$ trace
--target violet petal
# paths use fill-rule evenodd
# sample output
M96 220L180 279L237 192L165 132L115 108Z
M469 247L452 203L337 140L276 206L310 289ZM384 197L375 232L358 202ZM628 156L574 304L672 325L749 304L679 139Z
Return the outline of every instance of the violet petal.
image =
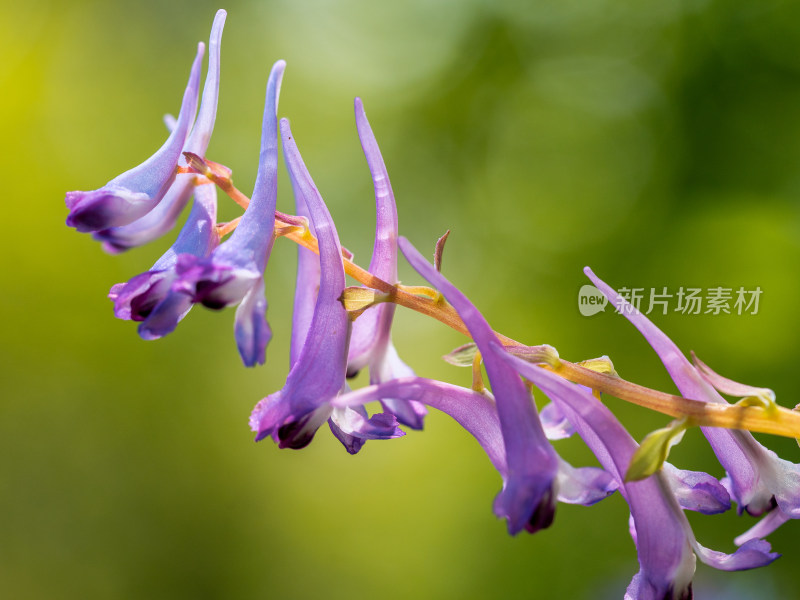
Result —
M508 519L508 531L513 535L524 529L532 532L550 525L554 515L556 496L553 486L558 467L556 454L546 438L529 391L515 370L496 357L491 345L500 343L489 325L474 305L451 283L429 263L405 238L400 237L399 247L412 267L443 294L456 310L469 330L483 357L485 367L495 395L507 457L509 476L503 489L496 499L495 508L497 516Z
M192 194L196 178L194 174L178 174L160 202L150 211L138 219L128 224L95 232L92 237L104 242L103 246L108 251L114 253L145 244L158 238L172 229ZM181 151L191 152L204 157L212 134L217 110L219 86L220 58L220 43L226 15L225 10L218 10L213 24L209 41L209 65L197 119ZM181 154L177 164L185 166L186 162Z
M128 224L141 217L154 208L161 200L176 176L176 168L187 134L196 114L201 62L205 46L200 42L183 99L176 127L159 150L143 163L109 181L106 185L97 190L68 192L65 200L70 213L65 223L81 232L91 232Z

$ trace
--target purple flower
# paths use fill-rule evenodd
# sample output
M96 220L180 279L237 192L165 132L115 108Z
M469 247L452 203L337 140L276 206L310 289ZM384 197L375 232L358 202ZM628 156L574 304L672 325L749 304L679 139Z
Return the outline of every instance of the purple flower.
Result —
M179 116L174 129L160 149L142 164L114 178L101 188L93 191L73 191L66 194L66 205L70 212L66 221L67 225L75 228L80 232L92 232L129 224L152 210L162 199L174 181L179 158L197 109L200 69L205 45L200 42L183 99Z
M662 469L663 474L682 509L696 511L705 514L717 514L729 510L731 506L730 496L725 486L712 476L703 472L678 469L666 461Z
M663 473L681 507L687 510L691 510L707 514L717 514L729 510L731 506L730 496L725 486L715 478L703 472L678 469L668 462L663 463ZM555 440L571 437L575 432L575 428L557 402L550 402L543 407L540 415L543 427L548 439ZM581 386L588 394L592 392L587 388Z
M301 419L302 427L285 428L283 442L285 446L296 448L302 447L310 443L318 428L327 420L332 433L338 438L350 454L356 454L363 446L367 439L382 438L387 426L394 429L396 422L391 419L381 421L377 416L370 419L364 407L344 408L332 408L324 404L307 419ZM294 367L302 353L315 311L320 284L320 258L312 251L298 245L297 273L293 311L292 331L290 343L290 369ZM296 174L292 174L292 181L295 200L296 215L307 220L309 232L315 235L315 229L304 195L305 191ZM304 165L301 164L294 166L303 177L307 176ZM343 382L342 390L347 390L347 385Z
M574 428L560 409L557 404L550 402L543 407L539 416L547 438L553 440L565 439L571 437L575 432Z
M739 512L746 511L753 515L760 515L776 506L790 518L800 518L800 467L782 459L756 441L751 432L703 426L702 430L727 474L723 482L738 505ZM682 395L699 401L725 403L723 398L668 337L643 315L629 304L587 267L584 272L602 292L642 334L660 358Z
M555 478L558 468L558 458L546 438L530 393L514 369L498 359L491 350L492 344L500 344L496 336L482 315L463 294L429 263L421 255L406 239L401 237L399 241L400 249L412 267L435 287L440 290L462 318L482 355L485 367L493 388L507 459L508 475L504 482L504 487L495 500L495 513L502 518L506 518L509 532L513 535L524 529L533 532L549 526L553 522L556 500Z
M228 240L221 244L206 259L187 253L178 257L176 268L178 277L173 284L174 289L190 296L192 300L215 310L238 304L235 320L235 337L240 355L246 367L265 362L265 350L271 334L266 318L267 304L264 291L263 272L274 241L274 227L277 196L277 108L280 85L285 66L285 61L278 61L272 68L267 85L258 172L251 201L239 224Z
M173 289L173 284L177 276L176 267L179 257L187 255L205 257L217 246L219 239L216 229L216 213L217 207L216 188L211 182L195 187L195 202L188 218L175 243L148 271L136 276L127 282L113 285L108 296L114 303L115 317L122 319L140 321L139 334L145 339L156 339L170 333L192 306L191 296Z
M331 401L344 389L350 328L349 318L339 299L345 287L345 277L341 248L334 223L303 162L293 138L287 119L280 122L285 159L296 197L302 197L297 206L305 205L313 223L319 246L319 284L312 316L308 321L305 305L295 305L295 323L299 330L293 334L293 362L284 387L258 403L251 414L250 427L257 434L256 441L272 435L281 448L302 448L310 442L318 428L329 418L334 417L339 431L334 431L350 452L357 451L362 440L391 438L403 435L394 416L380 415L368 419L363 411L344 408L334 410ZM315 274L311 269L301 271L298 283L308 290ZM305 338L299 351L294 336Z
M332 406L358 408L369 402L376 401L388 394L398 399L414 399L426 405L445 412L476 438L505 482L509 476L506 452L496 405L491 394L419 377L408 377L395 379L340 395L332 401ZM573 504L592 505L617 490L617 483L609 474L600 469L589 467L575 468L559 458L557 484L559 501Z
M779 509L769 512L747 531L735 538L734 542L737 546L741 546L749 541L754 539L763 538L772 533L779 527L791 519L788 515Z
M364 407L350 407L333 408L323 405L309 419L303 419L303 427L292 429L284 428L284 445L291 447L301 447L310 442L317 430L327 418L330 429L350 454L355 454L362 448L367 439L379 439L385 436L388 427L393 433L397 423L389 415L369 417ZM320 258L313 252L298 245L297 277L295 291L291 340L290 345L290 369L294 367L301 355L315 311L320 285ZM304 195L307 191L300 182L299 177L310 178L297 153L291 162L292 166L291 176L295 201L296 215L307 220L310 233L315 234L315 228ZM347 389L347 385L343 383L343 389Z
M312 251L298 244L296 283L293 308L292 329L290 345L290 368L294 366L301 355L315 311L320 283L320 257ZM296 216L307 219L309 233L315 236L315 229L304 195L305 191L296 180L296 174L292 179Z
M681 507L685 509L700 512L704 514L717 514L729 510L731 506L730 496L725 486L712 476L702 472L678 469L668 462L663 463L663 473ZM550 402L545 405L540 414L543 427L548 439L557 440L572 436L575 432L575 428L557 402ZM587 388L580 386L587 394L592 392Z
M508 353L496 342L491 347L501 359L543 391L553 402L557 402L584 441L597 457L603 467L616 478L620 485L620 491L630 507L632 519L631 531L637 546L640 570L632 579L625 597L638 600L691 599L691 581L695 567L695 552L704 563L722 570L742 570L767 565L780 555L770 552L770 546L765 540L751 539L731 555L707 549L698 543L664 473L659 472L641 481L625 482L623 477L638 446L634 440L605 406L584 388L565 381L552 373Z
M393 283L397 281L397 254L398 220L394 196L384 161L365 113L361 99L355 98L355 115L358 132L374 185L376 208L376 230L372 257L368 271L385 282ZM412 377L415 373L399 357L391 340L391 327L396 305L392 303L381 303L367 310L353 323L348 362L348 375L353 376L365 366L369 366L370 384L376 384L400 377ZM415 429L422 429L426 410L423 405L413 400L403 400L392 398L381 398L385 410L394 414L401 423Z
M138 219L128 224L101 230L94 233L93 237L102 242L105 250L114 253L145 244L156 239L172 229L192 194L197 176L189 173L178 173L161 200L154 208ZM197 119L188 138L182 148L182 152L191 152L204 158L213 130L218 103L220 60L220 45L226 14L225 10L218 10L213 24L209 41L209 65ZM186 166L186 159L181 155L178 161L178 166Z

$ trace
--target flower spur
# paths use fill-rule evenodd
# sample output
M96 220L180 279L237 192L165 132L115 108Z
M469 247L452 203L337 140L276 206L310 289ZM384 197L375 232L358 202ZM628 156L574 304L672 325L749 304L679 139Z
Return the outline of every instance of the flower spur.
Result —
M201 41L198 47L175 127L161 148L143 163L116 177L97 190L67 192L65 202L70 212L65 223L81 232L92 232L129 224L148 213L157 206L175 180L178 162L197 109L200 69L205 47Z
M297 330L293 332L294 361L283 388L260 401L251 413L250 424L257 441L271 435L283 448L301 448L310 443L319 426L333 416L334 431L351 454L359 450L361 444L350 438L369 439L383 439L403 436L393 415L381 414L368 418L360 411L349 408L340 408L335 413L331 401L344 389L350 332L350 318L339 300L346 285L341 247L333 220L303 162L286 119L282 119L281 126L284 154L287 165L299 208L304 206L311 218L319 246L319 283L312 315L308 319L307 310L308 304L296 305L294 321ZM308 290L313 284L314 270L307 263L299 281ZM304 339L300 347L294 338Z

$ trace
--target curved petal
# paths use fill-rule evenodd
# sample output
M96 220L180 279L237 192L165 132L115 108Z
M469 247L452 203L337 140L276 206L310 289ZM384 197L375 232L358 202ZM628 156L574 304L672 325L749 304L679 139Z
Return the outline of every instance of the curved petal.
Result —
M427 261L405 238L401 237L398 245L411 266L436 288L440 290L462 318L480 351L495 395L508 462L508 478L495 503L496 515L508 519L508 531L513 535L524 529L532 532L550 525L554 516L556 496L553 486L558 467L556 455L546 438L529 391L515 370L496 357L490 346L500 343L486 320L465 296Z
M178 270L180 290L193 296L194 301L212 308L218 308L238 304L261 278L274 241L274 215L277 199L277 120L276 115L280 85L285 67L284 61L278 61L272 68L267 85L258 172L251 201L239 224L228 240L221 244L206 260L179 262Z
M117 318L126 320L143 321L164 298L169 292L175 274L169 270L152 270L137 275L127 282L114 285L107 296L114 302L114 313Z
M663 471L681 507L687 510L697 511L706 514L717 514L729 510L731 506L730 496L725 487L715 478L708 473L678 469L666 461L663 466Z
M703 432L730 479L730 493L739 506L738 511L758 515L773 508L773 498L783 505L786 512L800 517L800 470L798 466L779 459L770 451L765 448L747 431L702 427ZM618 295L613 289L600 279L587 267L585 272L595 285L642 334L660 358L682 395L699 401L725 403L725 401L679 350L675 344L647 318Z
M287 119L282 119L280 124L285 158L295 193L303 197L317 233L320 261L320 282L313 315L302 350L290 371L283 389L258 403L251 414L250 425L257 434L256 441L275 433L277 427L279 437L283 443L282 430L294 428L325 407L330 410L329 405L345 384L346 364L350 327L349 317L339 300L345 285L345 277L341 247L333 220L305 166L295 143Z
M304 344L294 368L287 379L287 389L306 381L320 387L327 391L314 400L318 405L335 397L344 384L350 321L339 299L346 284L340 244L333 220L305 166L292 136L288 121L283 118L280 123L285 157L293 187L304 199L313 223L319 246L320 280L315 306Z
M348 453L352 455L357 454L366 443L366 439L354 435L350 432L346 430L346 424L349 419L344 411L357 411L362 415L364 419L368 418L366 409L362 406L354 408L334 408L328 421L329 427L332 433L342 444ZM345 429L339 426L340 421L345 425Z
M546 435L549 440L565 439L571 437L575 432L574 428L555 403L551 402L544 406L540 412L540 420Z
M394 196L385 164L365 112L360 98L356 98L354 103L356 124L362 147L373 181L376 211L376 224L374 244L369 272L383 280L392 283L397 282L397 254L398 220ZM369 367L371 384L378 384L393 378L414 376L414 372L399 357L391 342L391 327L396 306L392 303L382 303L367 310L353 323L348 358L348 374L352 377L364 367ZM401 423L415 429L422 429L426 412L423 405L412 400L386 398L381 400L385 411L393 413Z
M370 384L378 384L395 379L415 376L415 372L400 359L394 346L389 339L386 344L381 355L374 357L374 362L370 369ZM385 410L395 415L400 423L414 429L421 430L424 424L424 418L427 413L424 405L416 400L392 398L379 399Z
M227 14L225 10L221 9L216 12L209 39L209 64L197 119L185 144L183 151L191 152L200 156L205 156L214 128L218 103L220 75L220 58L221 40Z
M333 409L327 405L321 405L314 410L288 422L279 427L276 433L278 440L279 448L301 449L307 446L312 440L320 426L328 420Z
M296 363L301 353L313 316L319 288L320 278L320 259L314 252L298 245L296 280L292 321L292 328L290 346L290 368ZM293 186L293 192L297 216L308 218L308 227L311 234L315 233L306 202L298 186Z
M620 484L620 491L630 506L641 571L633 578L627 593L632 598L675 598L688 597L695 561L686 532L690 526L660 473L640 481L624 483L623 476L637 447L636 443L606 406L581 387L564 381L557 376L506 352L498 344L495 351L501 358L545 393L552 401L557 402L584 441L596 455L604 469L615 476Z
M207 256L216 246L219 240L215 226L216 218L216 188L212 185L197 186L194 206L175 243L153 266L150 271L136 276L126 283L117 284L110 289L109 297L115 304L115 314L117 318L143 321L138 329L141 338L149 340L160 338L174 330L178 323L186 314L191 306L191 297L175 290L176 268L181 257L189 257L193 260L198 256Z
M258 172L251 200L239 224L228 241L220 246L214 257L218 261L240 268L262 273L271 250L274 239L274 216L277 200L277 169L278 159L277 110L281 83L285 68L285 62L281 60L273 65L267 85Z
M386 396L407 400L412 398L449 415L474 437L486 452L494 466L505 480L507 473L506 455L496 408L490 395L479 393L469 389L438 381L417 377L394 379L378 385L373 385L341 395L330 402L335 407L358 407Z
M333 433L343 444L350 454L356 454L366 440L373 439L391 439L404 436L405 432L399 429L397 420L393 415L384 413L376 414L370 418L362 405L354 408L346 407L334 408L329 420L329 424Z
M768 513L762 518L750 529L734 539L734 542L738 547L752 540L763 538L772 533L779 527L791 518L780 510L776 508Z
M265 349L271 338L271 331L266 320L267 303L262 279L251 287L237 308L234 328L238 351L245 365L251 367L265 362Z
M159 150L143 163L113 179L100 189L88 192L78 191L68 192L65 201L70 211L66 223L81 232L90 232L128 224L143 216L159 203L176 176L176 168L188 132L196 114L201 61L205 46L200 42L184 95L176 127Z
M615 478L602 469L591 467L575 468L559 457L559 469L557 477L558 487L558 501L570 504L577 504L588 506L594 504L607 497L618 489L619 485Z
M709 550L697 542L664 474L658 472L644 480L622 483L620 490L630 506L641 571L633 578L626 597L635 598L691 598L691 582L695 562L692 547L704 563L725 570L737 570L753 568L767 564L778 556L769 552L769 544L761 540L750 540L732 555ZM498 349L504 360L562 406L578 432L598 457L605 468L620 478L625 471L637 447L636 443L608 409L593 396L580 387L567 382L555 375ZM604 446L603 451L597 454L594 446L597 442ZM590 435L584 435L587 429L592 430Z
M781 555L771 552L771 545L763 539L751 539L742 544L732 555L708 549L696 542L694 544L695 551L702 562L717 569L728 571L735 571L752 569L768 565Z
M369 267L369 272L389 283L395 283L397 279L397 254L398 220L394 196L386 167L370 125L368 121L360 98L356 98L354 103L357 128L363 151L373 180L376 209L376 229L372 257ZM349 357L350 371L357 371L370 363L370 356L374 349L388 342L395 308L394 303L383 303L368 310L354 323Z
M101 230L93 233L93 238L103 243L103 249L110 254L116 254L145 244L157 239L172 229L191 197L195 183L196 176L192 174L178 174L161 201L151 211L129 224Z
M142 339L149 340L158 339L174 331L179 321L183 319L192 307L191 297L178 292L170 291L138 327L138 333Z
M108 251L114 253L145 244L158 238L172 229L191 196L195 184L196 176L191 174L178 174L161 201L149 212L132 223L95 232L92 237L104 242L104 248ZM209 41L209 65L197 119L182 149L204 157L213 131L217 111L220 73L220 52L221 38L227 12L219 9L213 23ZM181 154L177 163L184 166L186 162Z

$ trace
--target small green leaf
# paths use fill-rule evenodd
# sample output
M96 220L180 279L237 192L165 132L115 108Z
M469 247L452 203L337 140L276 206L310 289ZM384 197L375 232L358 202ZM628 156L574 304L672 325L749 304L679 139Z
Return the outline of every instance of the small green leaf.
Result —
M615 376L619 376L618 375L611 360L608 356L602 356L597 358L584 361L577 364L580 366L599 373Z
M668 457L671 447L679 443L689 425L687 417L674 421L666 427L652 432L646 436L632 458L625 476L625 482L642 480L659 471Z
M352 286L344 289L339 299L348 313L350 317L354 320L370 307L389 300L389 295L370 288L356 286Z
M560 361L558 352L554 347L544 344L536 346L507 346L506 350L511 354L532 363L544 363L554 368L558 368Z
M748 407L749 406L762 408L767 411L773 411L777 410L778 406L774 399L775 398L765 394L763 395L753 395L744 397L735 404L738 406Z
M477 345L474 343L469 343L455 349L442 357L447 362L455 366L464 367L472 367L477 351Z

